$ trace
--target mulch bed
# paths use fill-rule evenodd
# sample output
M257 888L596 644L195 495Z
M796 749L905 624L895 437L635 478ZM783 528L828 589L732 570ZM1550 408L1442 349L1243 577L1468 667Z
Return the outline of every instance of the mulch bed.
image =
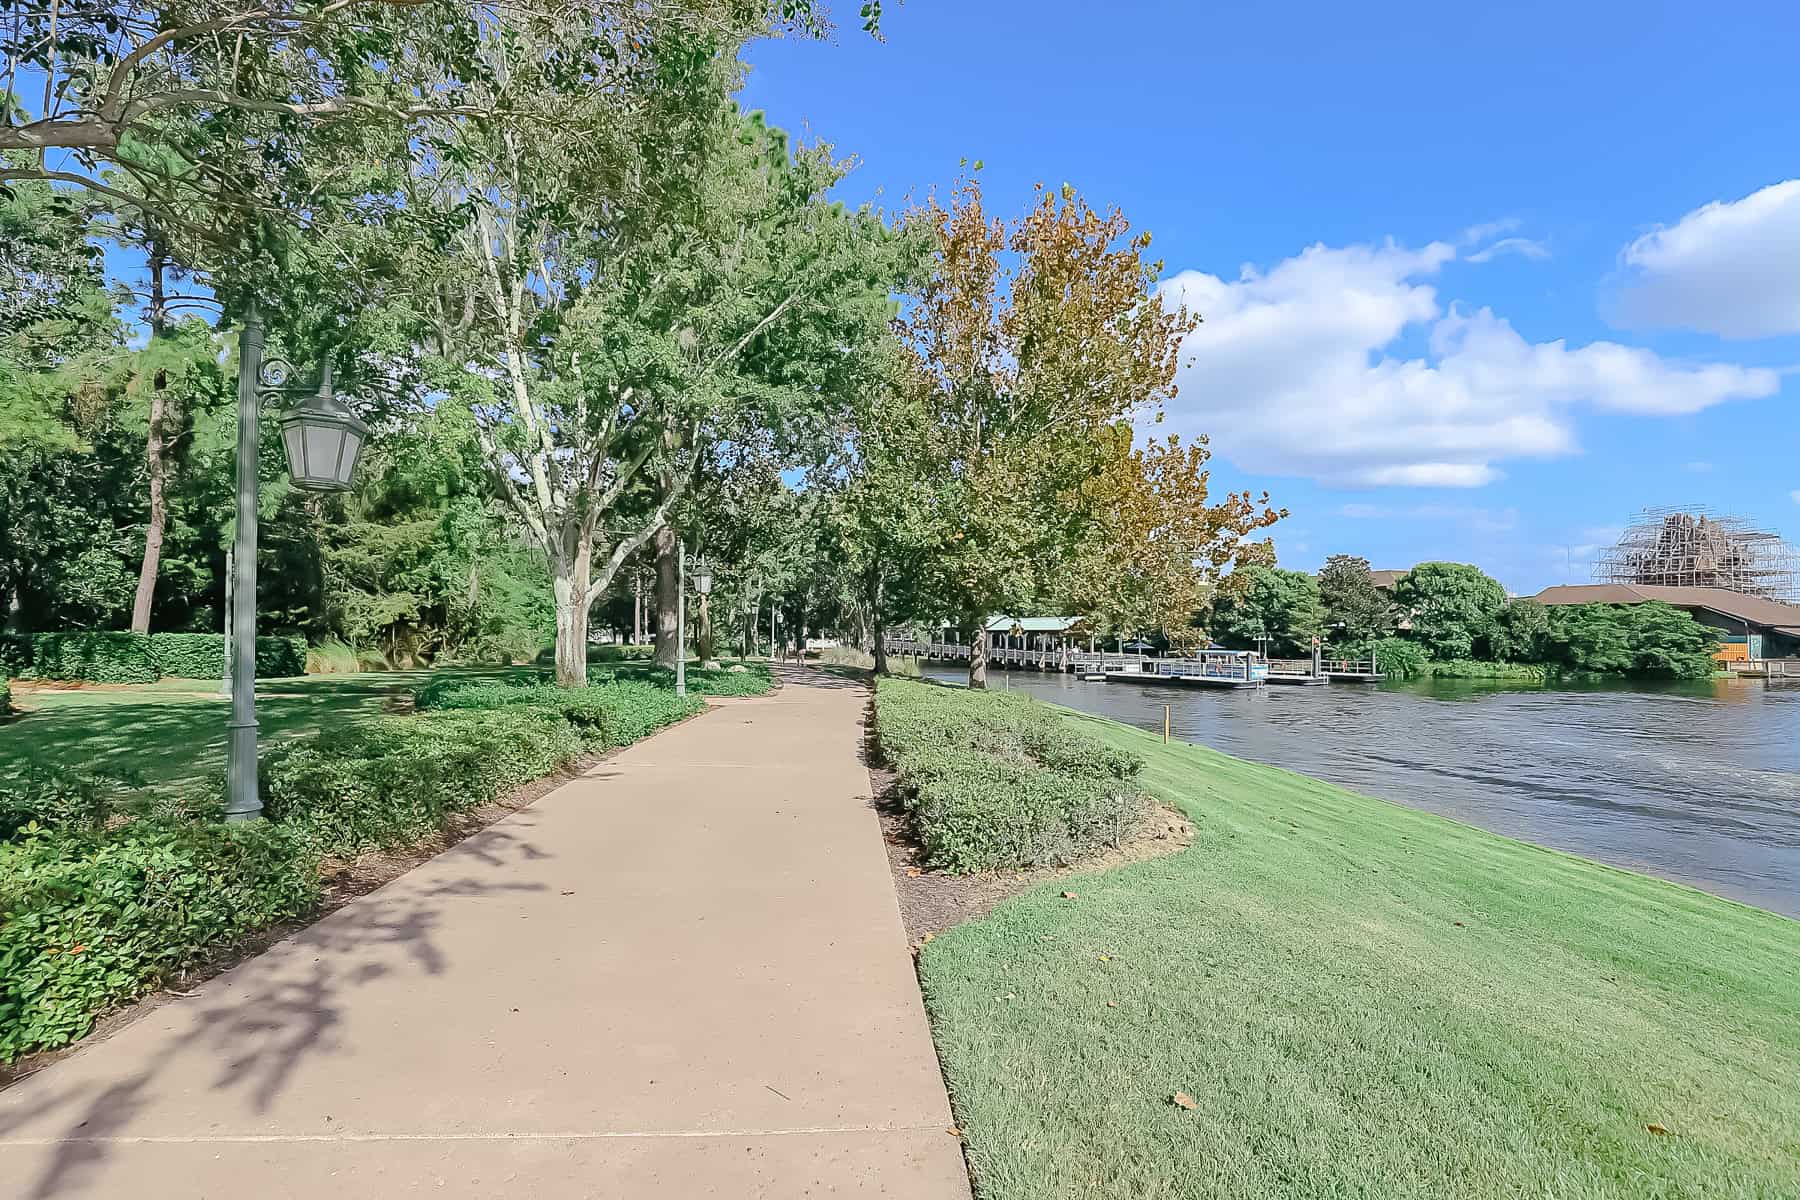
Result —
M1184 815L1158 805L1140 834L1117 847L1104 849L1066 866L954 875L925 867L921 852L896 791L895 774L880 762L874 743L873 711L865 721L864 762L868 768L874 805L882 825L891 872L908 941L916 951L917 947L953 926L985 915L1005 900L1042 883L1072 875L1095 872L1176 853L1192 844L1196 831Z

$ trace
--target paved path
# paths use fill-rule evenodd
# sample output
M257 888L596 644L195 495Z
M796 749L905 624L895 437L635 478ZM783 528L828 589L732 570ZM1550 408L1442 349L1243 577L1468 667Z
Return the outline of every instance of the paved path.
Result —
M637 746L275 948L0 1094L0 1191L9 1197L448 1197L615 1198L882 1195L922 1199L968 1196L966 1176L913 975L858 746L863 689L791 682L776 698L729 703Z

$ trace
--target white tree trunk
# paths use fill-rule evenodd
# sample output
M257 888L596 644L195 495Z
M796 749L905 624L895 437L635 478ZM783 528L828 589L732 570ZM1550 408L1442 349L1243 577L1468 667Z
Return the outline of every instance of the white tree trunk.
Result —
M553 583L556 606L555 670L558 686L581 687L587 684L587 649L589 622L589 578L591 566L591 550L583 545L572 557L559 558Z

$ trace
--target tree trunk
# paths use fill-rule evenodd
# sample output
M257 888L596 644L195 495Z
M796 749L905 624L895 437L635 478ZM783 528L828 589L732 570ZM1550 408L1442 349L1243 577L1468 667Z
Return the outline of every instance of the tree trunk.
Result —
M977 628L971 642L971 650L968 685L972 689L985 689L987 685L988 634L983 621Z
M889 672L885 644L885 622L883 612L884 579L878 571L873 582L869 619L870 634L872 638L873 669L877 675L885 675Z
M634 601L633 616L633 645L641 644L643 640L643 617L644 613L643 594L643 577L640 569L634 572L632 585Z
M685 649L679 645L678 603L680 583L677 556L677 534L671 526L665 524L655 533L656 573L654 596L656 615L656 644L654 662L673 671Z
M591 571L591 547L583 546L578 548L572 559L558 562L554 584L557 626L555 648L556 682L560 687L581 687L587 684L587 647L589 623L588 591Z
M160 558L167 524L165 429L168 378L166 372L159 370L155 377L151 394L145 457L148 478L149 508L145 546L133 606L130 628L133 633L147 634L150 628L151 610L160 567ZM149 246L151 294L148 317L151 339L155 339L165 331L167 310L164 279L167 260L153 240Z

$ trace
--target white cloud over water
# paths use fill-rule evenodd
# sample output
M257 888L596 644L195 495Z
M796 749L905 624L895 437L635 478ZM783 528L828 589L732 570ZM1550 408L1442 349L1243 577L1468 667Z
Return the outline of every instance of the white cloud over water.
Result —
M1330 485L1476 487L1498 479L1505 460L1569 455L1579 449L1573 417L1582 408L1649 414L1691 413L1728 400L1772 394L1779 384L1775 372L1726 364L1692 364L1666 359L1646 350L1605 341L1572 348L1560 340L1530 344L1493 310L1444 306L1431 282L1459 251L1443 241L1415 249L1389 243L1310 248L1265 270L1246 265L1235 280L1189 270L1166 280L1162 293L1205 319L1185 344L1179 396L1168 415L1177 431L1211 433L1218 449L1248 471L1308 476ZM1401 347L1409 338L1423 350Z
M1675 224L1635 239L1621 254L1623 274L1611 306L1617 322L1630 326L1685 328L1732 338L1759 338L1800 332L1800 178L1773 184L1734 201L1715 201L1688 213Z

